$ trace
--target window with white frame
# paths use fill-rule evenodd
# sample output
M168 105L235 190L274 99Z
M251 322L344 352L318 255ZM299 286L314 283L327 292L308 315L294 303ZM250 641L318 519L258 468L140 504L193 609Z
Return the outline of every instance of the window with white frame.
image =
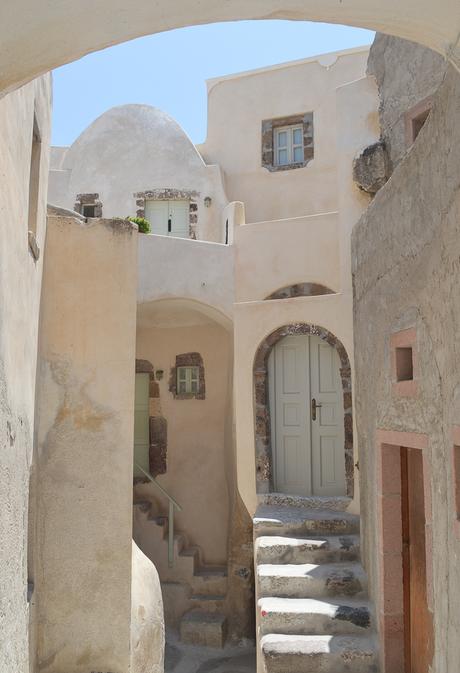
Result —
M177 394L194 394L198 393L199 381L199 366L179 366L177 369Z
M275 165L279 166L283 166L300 163L304 162L304 148L303 125L294 125L292 126L287 126L274 129L274 133Z

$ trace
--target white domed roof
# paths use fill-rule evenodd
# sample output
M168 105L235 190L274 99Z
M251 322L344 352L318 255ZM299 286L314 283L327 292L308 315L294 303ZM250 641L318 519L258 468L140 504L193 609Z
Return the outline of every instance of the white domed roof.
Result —
M106 169L113 162L123 162L126 168L133 168L141 162L160 162L167 165L178 162L186 162L191 168L203 166L203 162L195 147L178 123L166 113L152 106L139 104L130 104L112 108L95 120L78 138L69 149L63 164L63 169L75 169L83 162L91 164L94 169Z

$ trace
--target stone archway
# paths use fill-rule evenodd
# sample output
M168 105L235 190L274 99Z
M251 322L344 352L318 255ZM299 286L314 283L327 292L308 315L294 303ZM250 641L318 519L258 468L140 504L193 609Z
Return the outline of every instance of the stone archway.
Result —
M280 327L265 338L260 345L255 356L253 369L255 412L256 484L257 492L267 493L273 488L272 456L268 380L268 358L273 347L282 339L287 336L298 335L314 335L320 337L337 351L340 361L340 375L342 384L344 413L344 445L346 488L348 497L354 497L354 463L352 397L351 368L347 352L339 339L323 327L304 323L296 323Z

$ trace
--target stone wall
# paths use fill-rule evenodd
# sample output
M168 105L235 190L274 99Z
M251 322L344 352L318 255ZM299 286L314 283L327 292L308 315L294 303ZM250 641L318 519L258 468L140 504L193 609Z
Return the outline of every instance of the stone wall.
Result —
M440 55L418 44L383 34L378 32L370 51L367 70L369 75L375 76L380 94L380 105L379 112L381 132L388 153L390 173L399 162L410 145L407 135L408 114L425 101L429 106L431 97L435 94L443 79L447 64Z
M450 68L434 100L432 112L412 147L396 167L391 178L379 192L354 230L352 244L354 291L356 406L361 475L364 559L370 578L371 593L379 612L382 607L379 586L380 547L376 489L377 467L376 430L424 433L429 437L425 456L432 474L428 492L432 499L433 541L428 540L428 553L432 552L435 644L433 668L437 673L449 673L457 669L460 656L458 633L460 628L460 567L458 563L460 547L454 502L451 455L453 426L460 424L460 361L459 357L460 309L459 277L460 267L460 75ZM413 60L407 43L379 38L376 45L387 43L378 63L383 109L384 134L386 120L394 110L385 110L385 103L399 87L406 88L408 72L416 76L433 54L422 54L417 46ZM413 328L416 334L416 354L418 361L416 396L401 396L393 385L390 346L390 334ZM438 81L443 73L437 72L434 79Z

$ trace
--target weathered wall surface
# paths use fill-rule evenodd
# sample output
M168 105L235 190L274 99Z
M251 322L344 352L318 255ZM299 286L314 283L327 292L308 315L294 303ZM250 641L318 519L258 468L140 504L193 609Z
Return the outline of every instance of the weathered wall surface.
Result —
M447 65L440 55L412 42L378 33L370 50L367 72L375 77L381 96L379 112L382 138L385 142L392 170L403 157L409 146L406 136L406 113L417 104L434 95L442 81Z
M94 671L126 673L130 660L131 595L132 473L133 413L137 272L137 228L125 221L93 220L89 225L73 217L48 217L41 314L38 423L37 537L36 598L38 602L38 668L45 673L87 673Z
M388 183L378 192L369 209L355 228L352 241L355 299L355 363L357 375L357 405L361 474L364 552L372 590L372 597L379 608L380 596L377 573L378 563L378 521L376 509L376 428L428 434L428 460L432 470L431 487L433 522L433 577L435 644L433 670L437 673L450 673L457 670L460 657L460 614L458 608L460 600L460 540L454 532L455 512L451 458L452 446L452 426L460 423L460 361L459 357L460 303L458 284L460 263L460 76L450 68L436 98L432 113L406 157L398 165ZM417 334L417 353L419 365L418 394L415 398L396 397L392 391L389 338L391 333L414 326ZM383 81L384 86L392 87L395 80L405 76L407 45L391 42L394 53L386 57L391 69Z
M291 218L337 210L337 150L336 143L337 125L336 88L364 76L368 52L367 47L324 55L298 62L289 63L208 81L208 133L206 141L199 149L207 162L219 164L225 172L227 193L230 200L244 201L246 211L246 222L255 222ZM270 171L262 166L262 121L304 114L313 112L313 129L314 157L306 166L292 170Z
M230 339L226 331L198 312L184 309L176 311L173 304L170 312L166 308L151 315L153 328L140 327L137 336L137 358L150 361L156 369L164 369L164 378L158 382L161 414L168 422L167 472L157 477L158 482L176 499L183 509L175 515L177 530L186 533L191 543L202 547L204 561L209 564L226 564L229 514L229 500L226 470L225 433L226 418L230 404L228 384L229 368L231 361ZM175 399L170 389L170 369L175 366L176 355L193 352L199 353L203 359L206 391L204 399ZM155 501L158 497L158 492L151 486L151 496ZM161 504L165 514L167 504L162 500Z
M132 547L131 641L131 664L130 673L164 673L164 652L165 638L162 593L158 574L153 564L133 542Z
M46 228L46 199L48 176L51 91L51 78L47 76L30 84L0 100L0 393L0 631L1 635L0 658L0 671L7 673L25 673L28 669L29 648L28 631L29 611L34 612L34 602L27 604L27 582L32 560L28 554L28 491L33 459L33 444L37 342L42 266L42 256L35 262L28 245L28 205L34 109L42 140L40 164L36 239L39 247L43 253Z

